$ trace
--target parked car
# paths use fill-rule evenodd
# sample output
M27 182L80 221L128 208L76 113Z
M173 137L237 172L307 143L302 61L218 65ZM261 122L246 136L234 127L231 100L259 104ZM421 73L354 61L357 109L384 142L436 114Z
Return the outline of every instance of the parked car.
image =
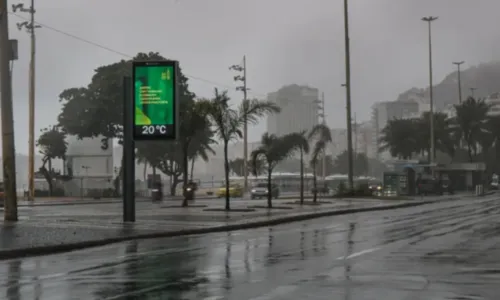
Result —
M243 188L238 184L231 184L229 188L229 193L230 197L242 197L243 195ZM217 192L216 195L218 198L224 198L226 195L226 186L224 185L220 187Z
M454 192L453 188L452 183L448 177L445 177L441 179L437 179L432 177L426 178L421 178L417 184L418 192L419 195L429 195L427 194L441 195L445 193L453 194Z
M267 182L261 182L263 183L258 183L252 188L251 193L251 199L262 198L267 198L268 196L269 191L268 190L268 186ZM272 184L271 193L272 198L278 198L280 193L278 185Z

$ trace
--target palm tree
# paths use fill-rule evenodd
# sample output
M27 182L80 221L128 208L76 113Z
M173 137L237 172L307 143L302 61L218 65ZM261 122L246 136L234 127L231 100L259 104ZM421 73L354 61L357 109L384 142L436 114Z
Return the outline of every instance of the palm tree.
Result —
M304 201L304 154L308 154L310 149L308 140L305 135L306 131L304 131L297 133L293 133L288 136L291 146L292 147L299 150L300 156L300 204L303 205Z
M255 124L262 117L270 113L276 113L281 110L274 103L267 101L262 101L254 99L243 101L238 109L232 108L229 103L230 99L226 91L220 93L216 88L214 98L207 102L209 106L207 115L214 125L214 133L223 141L226 194L225 209L230 211L229 178L230 168L228 156L228 145L230 141L236 140L242 137L241 129L245 123L250 124Z
M211 146L217 142L212 138L213 133L208 126L204 131L200 131L195 137L192 142L189 149L189 159L191 163L190 172L190 180L193 181L194 177L194 165L197 159L197 158L201 158L203 161L208 162L210 154L215 155L215 152Z
M204 134L212 134L206 131L210 129L210 122L207 116L208 111L212 109L208 106L206 101L192 101L194 102L184 104L184 108L181 112L180 133L180 138L179 142L181 146L182 156L183 180L183 190L184 192L188 183L189 173L189 161L193 153L198 153L199 147L203 147L200 145L209 145L211 139L205 141L193 146L200 138ZM184 196L182 206L187 208L188 204L187 195L183 192Z
M382 129L381 135L379 151L389 151L392 157L397 157L401 159L411 159L414 153L418 153L420 150L417 142L418 130L416 124L417 121L412 119L393 119L388 121L387 125Z
M291 142L290 134L282 137L277 137L276 135L265 133L261 139L261 145L256 149L252 151L251 156L252 161L255 162L261 160L265 162L267 173L267 183L268 187L267 200L268 208L272 208L272 173L277 164L286 159L294 151L295 147ZM257 164L254 164L252 173L257 174Z
M458 105L455 105L456 114L455 121L456 123L454 127L455 132L466 145L470 162L473 162L473 157L477 155L478 147L482 137L487 133L487 115L490 109L490 106L482 100L477 100L471 97L470 96L467 100Z
M317 167L318 160L321 154L326 155L325 151L327 146L332 140L331 131L329 127L325 124L317 124L311 131L308 136L308 139L315 142L312 153L310 163L313 170L313 184L314 188L313 193L313 202L316 203L317 201L317 171L316 167Z

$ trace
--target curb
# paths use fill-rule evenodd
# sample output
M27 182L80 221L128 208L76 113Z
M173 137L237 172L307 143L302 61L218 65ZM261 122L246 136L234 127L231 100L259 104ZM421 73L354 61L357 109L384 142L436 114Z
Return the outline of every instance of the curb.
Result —
M390 205L356 208L337 210L331 210L323 212L305 213L297 215L279 217L269 220L231 224L214 227L200 228L175 231L140 234L135 235L74 243L26 248L4 250L0 250L0 260L47 255L85 249L134 240L174 237L181 236L224 232L270 226L295 222L331 216L342 215L372 211L381 211L414 207L439 202L437 201L427 200L429 201L414 202Z

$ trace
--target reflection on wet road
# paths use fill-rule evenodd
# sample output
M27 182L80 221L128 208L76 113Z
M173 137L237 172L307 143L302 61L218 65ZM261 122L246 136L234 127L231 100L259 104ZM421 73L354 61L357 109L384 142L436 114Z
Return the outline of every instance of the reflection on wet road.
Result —
M253 230L198 236L139 241L57 255L0 262L1 285L0 298L9 300L30 299L46 300L91 299L213 299L257 300L280 299L382 299L386 300L441 299L498 299L500 289L500 200L470 200L442 203L407 209L340 216Z

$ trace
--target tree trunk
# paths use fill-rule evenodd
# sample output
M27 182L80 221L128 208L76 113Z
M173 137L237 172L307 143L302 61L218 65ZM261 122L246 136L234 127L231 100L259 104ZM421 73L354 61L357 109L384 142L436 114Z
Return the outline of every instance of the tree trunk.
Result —
M300 204L303 205L304 203L304 171L303 154L303 150L301 147L300 152Z
M268 167L267 173L268 171L267 177L268 175L267 181L268 179L267 188L268 192L267 199L267 204L269 209L273 208L272 207L272 168L270 167Z
M50 158L48 160L48 177L49 192L49 196L52 197L53 193L53 182L52 173L53 175L52 168L52 162Z
M175 196L176 194L176 189L179 182L179 178L176 176L172 176L172 180L170 188L170 194L171 196Z
M147 172L148 162L146 161L144 161L143 176L144 182L147 182Z
M189 172L189 164L188 149L189 145L190 144L186 143L185 144L182 150L183 150L183 163L182 167L183 171L183 179L182 192L183 198L182 207L187 207L188 203L186 191L187 186L189 177L188 170Z
M317 182L316 167L316 163L313 163L313 184L314 188L313 193L313 203L316 203L317 201L317 192L318 194Z
M195 160L197 159L193 158L191 161L191 165L190 180L193 181L194 179L194 170Z
M230 172L228 154L228 141L224 139L224 161L225 181L226 192L225 195L225 210L228 211L230 210L230 191L229 172Z

